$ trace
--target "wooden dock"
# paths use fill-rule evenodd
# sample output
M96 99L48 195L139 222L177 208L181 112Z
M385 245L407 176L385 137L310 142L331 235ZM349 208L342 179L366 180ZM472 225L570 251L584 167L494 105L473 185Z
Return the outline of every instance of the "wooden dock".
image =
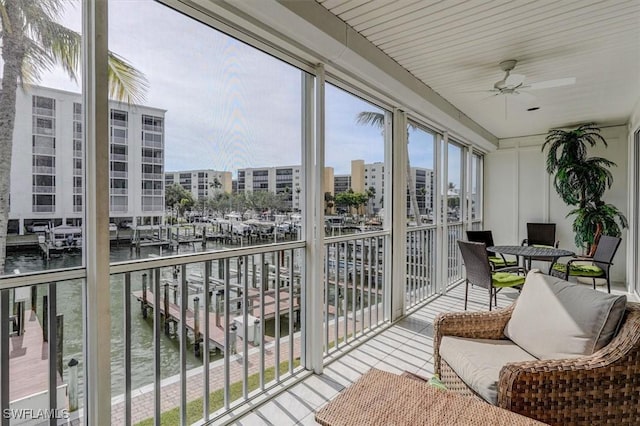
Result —
M209 322L209 340L213 347L224 352L225 342L224 315L219 315L215 312L210 312L208 320ZM255 289L250 289L247 296L249 303L248 315L261 319L260 298L260 291ZM264 314L263 318L267 320L275 317L276 307L275 294L275 290L266 290L264 298ZM160 312L162 316L166 316L170 321L179 324L180 320L180 306L169 301L168 306L168 317L164 311L165 302L163 297L160 297ZM289 313L289 294L287 289L280 292L280 316ZM195 316L193 310L187 308L186 313L186 326L193 334L195 327ZM199 326L200 335L204 335L205 313L203 308L199 314L200 319ZM154 309L154 296L152 291L147 290L146 301L147 306ZM236 352L241 352L243 347L242 339L239 333L236 338ZM143 295L143 291L136 291L131 294L142 304L144 304ZM294 312L299 310L298 300L294 297L293 308ZM274 339L265 335L265 343ZM235 298L232 303L236 303L239 299ZM252 340L247 342L254 347ZM204 308L204 302L200 306ZM240 315L232 315L232 317L236 317Z
M35 312L28 309L25 313L24 331L23 335L10 337L9 369L10 373L10 401L22 399L39 393L48 391L49 364L48 353L48 343L43 341L43 331ZM57 378L57 386L64 384L58 371Z

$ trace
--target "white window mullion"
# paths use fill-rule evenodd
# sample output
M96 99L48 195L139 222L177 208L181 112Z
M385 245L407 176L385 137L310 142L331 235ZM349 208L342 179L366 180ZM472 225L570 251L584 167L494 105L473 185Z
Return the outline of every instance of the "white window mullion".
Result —
M323 369L323 321L324 297L323 286L319 284L324 282L324 217L323 202L324 198L317 194L319 190L324 196L323 189L325 137L325 77L323 65L317 65L315 75L315 86L313 86L313 78L309 76L303 79L306 83L304 90L303 102L305 125L304 139L306 143L303 149L303 168L305 187L303 203L304 207L306 252L305 266L306 274L305 284L307 313L304 328L306 335L306 356L307 368L313 369L316 374L321 374Z
M448 137L448 133L445 131L442 138L441 149L441 158L438 160L441 161L442 169L440 175L442 179L438 188L441 208L438 210L441 217L441 225L440 242L441 246L440 255L441 280L439 281L440 285L440 293L445 295L448 282L448 261L449 255L448 232L448 150L449 146Z

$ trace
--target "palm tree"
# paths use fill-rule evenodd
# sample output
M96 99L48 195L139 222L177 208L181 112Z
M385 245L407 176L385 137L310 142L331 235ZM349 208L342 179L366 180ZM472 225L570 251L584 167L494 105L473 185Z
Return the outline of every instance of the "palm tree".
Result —
M557 129L549 131L541 150L549 146L546 163L548 174L554 174L554 187L564 202L570 205L579 205L582 209L590 199L601 199L606 189L611 187L614 178L608 168L616 164L601 157L587 157L587 145L593 147L600 141L607 147L605 139L600 135L599 130L594 123L587 123L573 130L568 131Z
M593 123L588 123L568 131L557 129L551 130L548 134L542 147L543 152L548 145L549 149L547 154L546 167L549 174L555 174L553 180L555 189L565 203L577 207L566 216L575 216L573 226L576 245L587 249L587 254L592 254L592 248L599 234L614 236L621 236L620 227L627 228L627 219L615 206L605 203L602 199L606 190L613 185L613 177L608 168L617 165L613 162L600 157L587 157L588 146L593 147L600 141L607 147L606 141L600 134L600 129Z
M407 154L407 184L410 200L416 221L417 225L419 222L419 207L415 188L411 171L409 156ZM384 127L384 121L385 115L382 113L366 111L359 113L357 117L357 123L362 124L371 125L383 129ZM409 142L408 133L407 135L407 145ZM413 128L411 124L408 125Z
M373 199L375 199L376 193L376 188L372 186L371 186L367 189L366 194L369 200L369 205L371 201ZM373 214L371 207L370 210L369 214Z
M57 22L62 13L65 0L0 0L0 37L2 44L3 71L0 98L0 274L4 271L7 228L8 223L13 134L15 122L17 89L19 84L23 85L37 82L42 72L49 70L56 65L60 65L72 80L76 80L81 56L81 35L65 27ZM148 85L144 76L124 59L109 52L108 72L110 85L108 94L113 98L131 103L142 101Z

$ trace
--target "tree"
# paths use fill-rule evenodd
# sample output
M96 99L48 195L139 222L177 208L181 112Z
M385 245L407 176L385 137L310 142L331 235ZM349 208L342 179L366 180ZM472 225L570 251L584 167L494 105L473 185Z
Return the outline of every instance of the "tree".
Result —
M81 35L57 23L66 0L0 0L0 38L2 42L2 58L4 62L0 98L0 274L4 270L9 209L10 180L12 156L13 132L15 123L16 103L18 84L36 83L44 71L50 70L56 65L60 65L72 80L76 80L81 56ZM108 61L109 93L112 98L132 103L142 101L148 85L144 76L124 59L110 52Z
M335 197L333 196L331 192L325 192L324 194L325 210L325 214L329 214L334 206Z
M182 215L185 211L190 210L194 204L193 195L179 184L175 183L165 188L165 204L167 208L175 209L176 215Z
M593 254L597 236L601 234L619 237L621 234L620 226L625 229L628 225L625 216L614 206L601 201L605 191L612 186L613 177L608 168L617 165L613 162L601 157L588 157L587 150L601 141L607 147L607 143L600 133L600 129L593 123L587 123L569 131L554 129L549 132L542 147L542 152L548 145L546 164L547 172L554 175L553 179L554 187L563 201L570 206L578 206L566 216L575 216L573 225L576 246L586 248L588 255Z
M383 129L384 127L384 114L376 112L366 112L360 112L357 117L357 122L360 124L367 124ZM416 218L416 222L419 223L418 219L419 217L419 208L414 184L413 181L409 157L407 154L407 186L409 193L410 201ZM407 145L409 142L408 131L407 133ZM413 127L410 123L409 127Z
M376 192L376 188L372 186L371 186L367 189L366 193L366 195L367 193L369 204L371 200L375 199ZM371 211L372 209L370 208L370 213L372 214L373 212Z

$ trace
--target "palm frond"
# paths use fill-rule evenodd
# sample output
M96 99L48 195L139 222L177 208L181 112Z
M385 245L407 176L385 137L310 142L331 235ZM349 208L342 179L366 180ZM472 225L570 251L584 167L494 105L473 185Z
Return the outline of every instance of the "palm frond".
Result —
M384 119L385 117L383 113L367 111L363 111L358 114L356 118L356 123L364 125L369 125L380 128L384 128Z
M109 51L108 71L109 85L109 98L121 101L131 104L144 102L149 85L147 80L143 73L135 68L123 58Z

